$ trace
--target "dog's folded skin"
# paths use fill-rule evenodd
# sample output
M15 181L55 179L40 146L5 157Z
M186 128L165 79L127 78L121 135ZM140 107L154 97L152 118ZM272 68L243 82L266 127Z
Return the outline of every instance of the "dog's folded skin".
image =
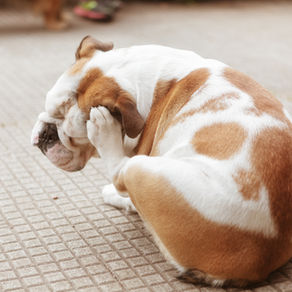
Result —
M263 280L273 271L287 262L292 255L292 129L290 116L279 101L252 79L220 62L200 57L193 52L152 45L148 46L138 46L122 49L112 49L112 44L104 44L86 36L82 41L76 53L76 62L59 79L47 95L45 112L40 115L32 133L32 140L55 165L67 171L74 171L82 169L91 157L100 156L106 165L114 184L104 187L103 194L105 202L126 210L138 212L163 253L178 269L181 279L195 283L205 282L215 286L242 286Z

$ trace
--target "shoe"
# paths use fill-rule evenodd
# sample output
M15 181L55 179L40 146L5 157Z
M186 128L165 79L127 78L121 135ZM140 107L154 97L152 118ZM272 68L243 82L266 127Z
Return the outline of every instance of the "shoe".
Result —
M121 2L118 0L93 0L89 1L84 1L74 8L74 13L79 16L90 19L94 20L107 21L112 20L113 17L115 12L121 7Z

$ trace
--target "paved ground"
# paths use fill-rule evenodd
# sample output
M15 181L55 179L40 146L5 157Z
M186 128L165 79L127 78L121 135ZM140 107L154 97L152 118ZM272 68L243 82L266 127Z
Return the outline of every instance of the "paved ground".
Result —
M175 279L175 271L162 257L137 215L130 215L103 204L100 195L101 188L107 181L101 160L91 161L83 171L76 173L65 173L52 166L39 151L30 146L30 131L37 115L43 108L45 94L63 70L73 61L75 49L83 36L90 34L102 40L113 40L118 48L135 44L156 43L194 50L202 55L219 59L251 75L281 99L292 113L292 59L291 55L292 39L292 3L246 4L235 2L235 4L205 5L178 5L135 3L127 4L119 13L115 22L108 24L97 24L73 18L71 29L63 32L50 32L42 30L41 18L35 18L27 11L0 10L0 211L0 291L178 291L223 291L223 289L213 289L182 284ZM289 263L254 291L292 291L292 263Z

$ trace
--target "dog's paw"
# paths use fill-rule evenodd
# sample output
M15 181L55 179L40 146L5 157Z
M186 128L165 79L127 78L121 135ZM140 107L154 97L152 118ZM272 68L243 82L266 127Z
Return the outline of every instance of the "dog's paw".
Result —
M93 145L101 152L104 150L109 152L113 151L118 147L122 148L122 137L121 126L119 122L112 116L108 109L102 106L98 106L100 107L95 107L91 109L90 114L90 119L87 123L88 138Z
M102 196L105 203L113 206L117 208L126 210L128 212L137 212L136 209L131 200L129 197L122 197L117 191L113 184L109 184L104 187L102 191Z
M103 106L98 106L100 107L95 107L91 108L90 115L90 121L97 124L101 127L105 127L109 128L116 127L116 122L118 125L118 123L115 118L111 115L110 111L105 107Z
M102 195L105 201L106 197L111 196L116 194L118 195L117 191L114 185L112 184L107 184L109 185L105 185L102 190Z

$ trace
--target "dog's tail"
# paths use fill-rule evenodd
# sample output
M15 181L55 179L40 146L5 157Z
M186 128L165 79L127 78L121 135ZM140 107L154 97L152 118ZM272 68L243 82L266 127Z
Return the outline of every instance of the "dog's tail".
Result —
M226 287L243 288L248 286L252 283L248 281L240 279L219 279L207 274L195 269L190 269L180 274L177 278L182 281L187 283L191 283L197 285L209 285L215 287Z

